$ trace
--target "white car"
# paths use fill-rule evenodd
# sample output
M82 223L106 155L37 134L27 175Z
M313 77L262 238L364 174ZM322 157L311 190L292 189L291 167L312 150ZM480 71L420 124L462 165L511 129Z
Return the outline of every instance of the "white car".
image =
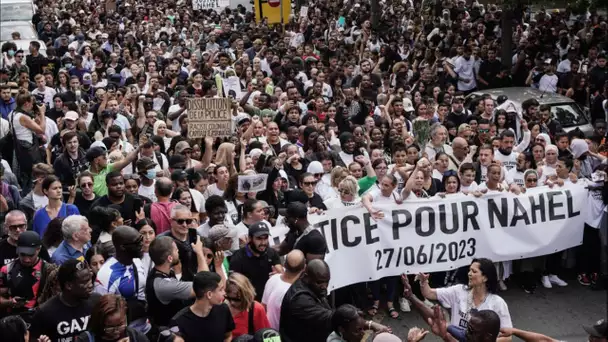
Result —
M0 41L4 41L13 40L12 34L17 31L20 35L20 39L25 40L38 40L38 36L37 32L31 22L25 21L2 21L0 24Z
M0 22L9 21L31 21L33 16L35 12L35 7L32 0L0 0Z

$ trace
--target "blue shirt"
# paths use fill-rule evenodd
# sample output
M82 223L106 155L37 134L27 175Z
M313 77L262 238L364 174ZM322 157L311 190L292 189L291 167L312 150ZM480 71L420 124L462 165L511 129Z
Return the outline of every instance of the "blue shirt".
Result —
M38 233L40 237L43 237L47 229L48 225L51 220L46 210L46 206L37 210L34 215L33 220L32 226L32 230ZM57 217L62 218L72 215L80 215L79 211L77 207L71 204L67 204L63 203L58 213Z
M11 111L13 111L16 107L16 103L15 99L11 97L8 103L4 102L5 101L0 100L0 111L1 117L8 120L8 117Z
M58 265L61 265L68 260L72 259L76 259L80 261L84 261L84 255L91 246L88 242L83 248L82 253L74 248L64 240L60 244L57 248L52 255L52 262Z

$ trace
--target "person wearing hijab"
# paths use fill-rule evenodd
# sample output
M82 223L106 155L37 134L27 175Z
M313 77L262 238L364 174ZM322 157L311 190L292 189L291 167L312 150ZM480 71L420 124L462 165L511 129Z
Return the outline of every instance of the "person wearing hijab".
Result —
M570 146L574 159L575 159L573 172L574 171L580 179L582 177L590 179L591 175L594 171L606 158L596 153L591 152L588 145L586 141L582 139L575 139L571 142Z

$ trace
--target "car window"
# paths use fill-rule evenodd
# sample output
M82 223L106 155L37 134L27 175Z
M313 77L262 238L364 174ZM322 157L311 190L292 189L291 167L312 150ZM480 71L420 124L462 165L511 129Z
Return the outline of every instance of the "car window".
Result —
M560 123L564 128L587 124L588 122L581 109L576 104L572 103L566 103L564 104L556 104L551 106L552 117Z
M33 16L33 12L32 5L27 3L20 4L5 4L1 5L0 9L0 21L30 21Z

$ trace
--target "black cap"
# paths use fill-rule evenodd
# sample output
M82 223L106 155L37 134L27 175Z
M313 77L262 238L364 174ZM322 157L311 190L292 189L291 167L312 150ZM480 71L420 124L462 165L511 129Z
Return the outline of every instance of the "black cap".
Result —
M171 180L174 181L180 181L187 180L188 178L188 174L183 170L176 170L172 172L171 176Z
M270 228L268 223L264 221L260 221L250 225L249 230L249 236L254 237L258 237L266 235L270 235Z
M186 160L184 156L183 155L175 154L169 158L169 167L174 169L177 168L185 168L186 164Z
M24 231L19 237L17 243L17 254L34 255L38 248L42 247L42 242L39 234L33 231Z
M592 326L583 326L583 328L589 335L594 337L597 338L608 338L608 321L604 319L602 319L598 321Z
M104 148L100 147L93 147L88 150L86 154L86 159L90 162L91 162L96 158L106 154L106 150Z
M285 217L302 218L307 218L308 210L307 205L301 202L292 202L288 204L287 208L284 208L279 210L279 214Z
M136 167L138 171L142 172L155 167L157 165L151 158L145 157L141 157L136 163Z

